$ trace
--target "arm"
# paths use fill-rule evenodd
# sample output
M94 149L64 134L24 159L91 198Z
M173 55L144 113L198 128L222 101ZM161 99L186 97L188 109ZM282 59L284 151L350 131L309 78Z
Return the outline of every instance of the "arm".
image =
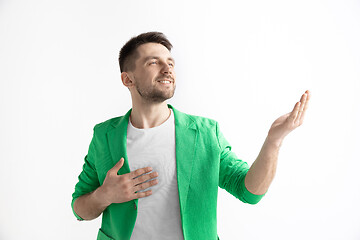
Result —
M293 111L278 118L272 125L269 131L266 139L257 158L250 168L245 178L245 186L251 193L260 195L266 193L275 175L278 158L278 153L283 140L287 134L288 134L303 123L305 113L308 107L308 103L310 98L310 92L306 91L302 96L300 102L297 102L293 110Z
M229 143L219 129L218 123L216 125L216 134L218 141L220 153L219 176L219 187L225 190L235 197L241 201L245 203L252 204L257 204L261 200L264 195L257 195L250 192L246 189L244 181L246 176L249 169L248 163L238 158L235 153L231 151L231 147Z
M104 201L104 197L102 197L103 192L101 190L101 186L94 191L90 193L81 196L76 199L73 204L73 208L76 213L84 220L91 220L96 218L106 209L109 204Z
M108 172L102 185L92 192L79 197L74 201L73 206L74 211L81 219L90 220L97 218L111 203L121 203L151 195L153 191L149 190L143 192L137 192L150 187L158 183L158 179L147 181L158 176L157 172L148 173L153 170L151 167L147 167L138 169L126 174L120 175L117 174L124 163L124 159L122 157L121 160L112 167Z

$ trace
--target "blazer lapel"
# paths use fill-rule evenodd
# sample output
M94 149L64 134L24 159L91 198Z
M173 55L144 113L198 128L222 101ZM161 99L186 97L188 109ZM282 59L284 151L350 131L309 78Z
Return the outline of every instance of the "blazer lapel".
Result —
M127 173L131 172L130 171L130 170L126 148L127 136L127 130L130 113L131 113L131 108L126 114L117 121L113 123L114 129L110 130L107 134L108 142L111 154L113 161L113 165L114 165L123 157L124 159L124 163L122 167L118 172L119 175Z
M180 202L182 216L186 208L186 202L188 195L188 191L191 178L192 170L196 145L197 131L196 125L194 120L188 115L178 111L168 104L169 107L173 109L175 120L176 154L177 177Z
M186 207L186 203L190 181L191 179L192 169L196 145L197 129L194 120L188 115L177 110L168 103L168 107L173 109L175 121L175 137L177 177L181 213L184 213ZM123 157L125 161L123 166L118 173L119 175L129 173L130 169L128 159L126 148L127 136L127 128L130 114L132 109L130 109L126 114L117 121L113 123L114 128L107 133L108 141L109 146L114 165ZM135 199L135 203L137 204L137 199Z

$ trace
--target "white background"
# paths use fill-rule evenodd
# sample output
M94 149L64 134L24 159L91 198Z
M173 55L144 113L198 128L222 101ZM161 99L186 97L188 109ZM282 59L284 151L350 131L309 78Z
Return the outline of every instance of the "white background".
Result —
M77 222L70 208L71 197L91 139L93 125L107 119L124 114L131 106L130 94L121 82L117 58L121 46L134 35L149 31L163 31L174 46L172 53L176 60L177 86L175 96L168 101L176 108L184 112L216 119L220 124L222 131L239 157L251 164L256 158L270 126L275 119L291 110L304 91L309 89L313 94L304 124L286 138L280 151L277 175L265 198L255 206L244 204L223 190L219 189L218 210L218 233L221 239L360 239L360 176L359 171L360 117L360 1L172 1L50 1L0 0L0 184L0 239L95 239L101 220Z

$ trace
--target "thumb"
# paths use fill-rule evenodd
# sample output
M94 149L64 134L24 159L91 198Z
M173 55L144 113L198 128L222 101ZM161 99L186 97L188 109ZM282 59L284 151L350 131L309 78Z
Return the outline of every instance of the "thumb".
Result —
M111 172L114 172L115 174L120 170L124 163L124 158L121 158L120 161L117 162L111 170Z

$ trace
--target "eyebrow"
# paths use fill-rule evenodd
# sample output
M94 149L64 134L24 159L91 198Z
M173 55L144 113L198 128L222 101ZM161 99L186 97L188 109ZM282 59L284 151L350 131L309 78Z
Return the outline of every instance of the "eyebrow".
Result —
M161 57L153 56L149 56L145 58L144 61L145 62L146 62L151 59L155 59L159 60L160 58ZM167 60L169 60L173 62L175 65L175 60L171 57L167 58Z

